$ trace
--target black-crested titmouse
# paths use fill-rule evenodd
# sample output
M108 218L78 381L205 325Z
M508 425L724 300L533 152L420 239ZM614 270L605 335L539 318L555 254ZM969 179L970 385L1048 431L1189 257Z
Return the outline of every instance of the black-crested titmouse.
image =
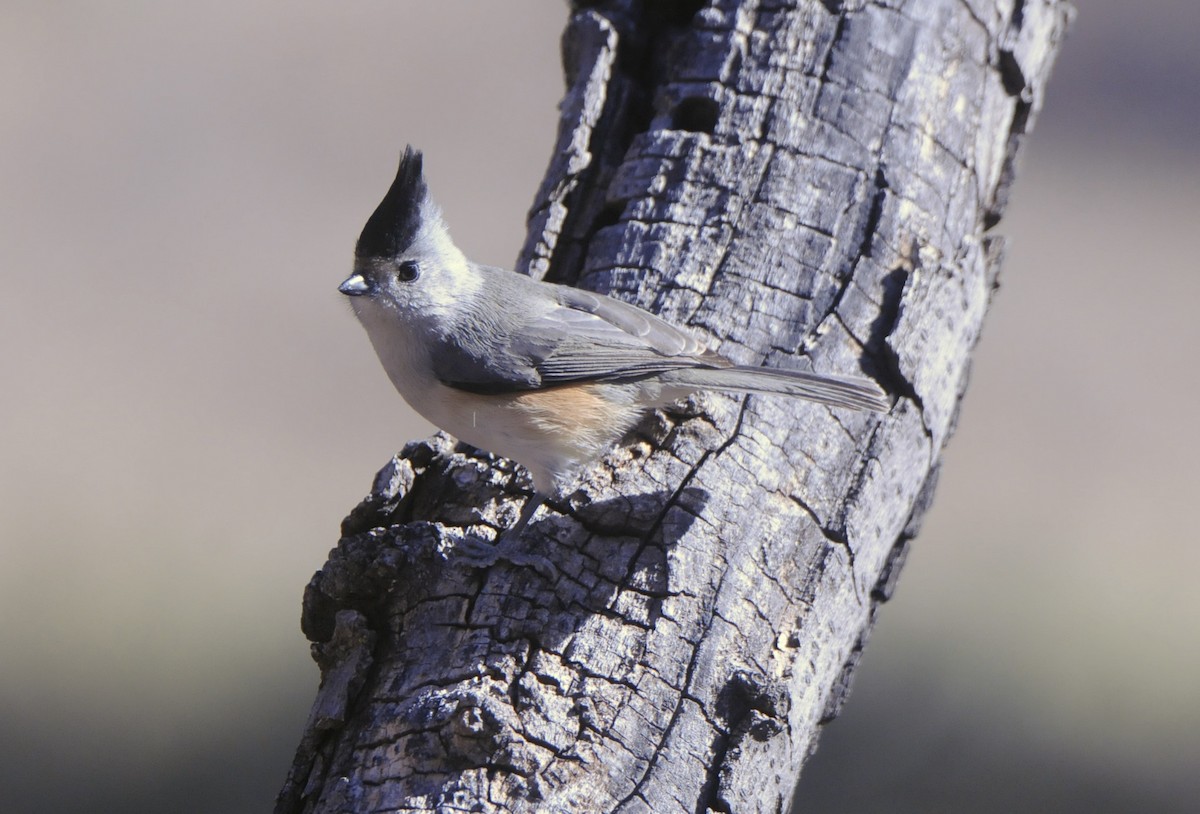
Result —
M738 365L710 350L696 337L641 309L609 297L566 286L544 283L514 272L472 263L454 244L424 181L421 153L409 146L403 153L395 180L363 229L356 246L354 271L338 288L348 297L391 381L406 401L422 416L463 441L526 466L538 494L526 504L516 525L505 535L510 539L522 530L539 505L577 471L622 438L648 409L663 406L700 389L790 395L837 407L884 411L890 406L879 386L867 379Z

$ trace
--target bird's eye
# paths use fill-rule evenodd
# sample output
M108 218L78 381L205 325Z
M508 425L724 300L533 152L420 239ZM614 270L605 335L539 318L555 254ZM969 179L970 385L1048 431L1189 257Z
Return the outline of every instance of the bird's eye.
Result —
M396 274L398 280L402 282L411 282L417 279L420 275L420 265L415 261L405 261L398 264Z

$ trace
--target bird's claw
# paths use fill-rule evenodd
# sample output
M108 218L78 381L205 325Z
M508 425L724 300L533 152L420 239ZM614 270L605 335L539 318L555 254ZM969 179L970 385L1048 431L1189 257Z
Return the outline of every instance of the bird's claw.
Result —
M498 561L505 561L515 566L531 568L548 581L556 581L558 574L558 568L546 557L521 550L518 544L519 538L505 533L494 544L478 538L468 537L458 541L457 548L458 554L472 566L483 568L494 566Z

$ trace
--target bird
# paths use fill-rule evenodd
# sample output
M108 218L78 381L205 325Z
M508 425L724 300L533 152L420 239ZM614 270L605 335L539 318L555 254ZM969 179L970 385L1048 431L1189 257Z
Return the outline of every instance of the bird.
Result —
M394 181L363 227L356 244L352 273L340 284L395 389L417 413L463 442L523 465L535 488L515 524L498 538L508 553L541 504L569 484L579 470L619 442L647 411L670 404L697 391L726 391L795 397L835 407L887 412L890 402L881 387L867 378L734 364L690 332L632 304L583 289L540 281L514 271L471 262L455 244L425 179L422 153L410 145L402 152Z

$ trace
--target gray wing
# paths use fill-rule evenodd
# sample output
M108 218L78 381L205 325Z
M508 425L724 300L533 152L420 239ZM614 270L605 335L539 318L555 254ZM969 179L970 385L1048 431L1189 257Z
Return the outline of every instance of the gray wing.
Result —
M533 328L535 342L552 349L535 365L545 384L562 383L587 379L606 381L638 378L675 369L695 367L729 367L732 363L711 351L696 337L639 308L611 298L578 289L561 287L558 292L560 306L546 313Z
M702 342L690 334L637 307L584 290L538 282L511 272L487 269L490 309L478 309L469 325L439 342L433 358L438 377L445 384L474 392L507 392L589 381L628 381L679 368L725 368L733 363L707 349Z

